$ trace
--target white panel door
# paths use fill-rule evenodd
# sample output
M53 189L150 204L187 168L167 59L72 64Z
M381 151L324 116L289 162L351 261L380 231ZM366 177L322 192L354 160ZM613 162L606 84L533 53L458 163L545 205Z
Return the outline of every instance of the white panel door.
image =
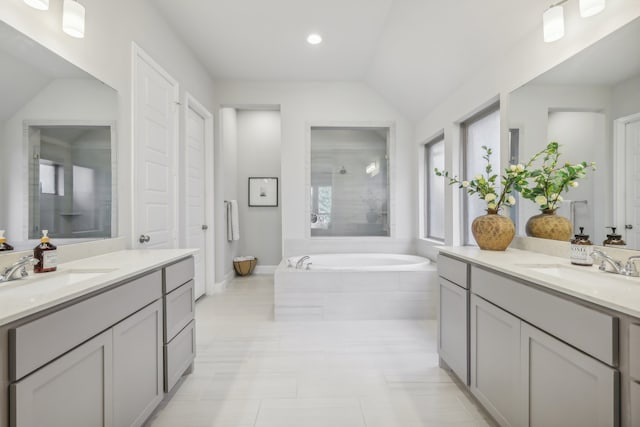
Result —
M134 221L134 245L138 247L161 248L173 248L177 246L176 159L177 155L178 83L138 47L134 45L134 86L133 90L134 136L133 145L134 149L133 176L136 181L132 204Z
M640 116L634 120L625 124L626 168L626 175L627 185L625 222L626 232L626 242L629 248L638 248L640 244Z
M186 123L186 187L185 191L186 199L186 248L200 248L199 252L194 255L195 267L195 299L205 294L205 283L206 273L205 262L213 262L212 258L207 255L206 234L209 227L207 223L206 212L206 156L206 119L200 112L193 101L187 100Z

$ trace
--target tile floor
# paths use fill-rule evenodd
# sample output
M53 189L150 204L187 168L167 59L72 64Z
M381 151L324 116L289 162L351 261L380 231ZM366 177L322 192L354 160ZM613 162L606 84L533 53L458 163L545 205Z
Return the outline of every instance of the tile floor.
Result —
M197 353L193 373L176 386L171 397L166 399L146 425L152 427L406 427L431 426L468 427L491 426L474 404L438 366L435 321L273 321L273 275L255 275L234 279L224 293L199 300L196 307Z

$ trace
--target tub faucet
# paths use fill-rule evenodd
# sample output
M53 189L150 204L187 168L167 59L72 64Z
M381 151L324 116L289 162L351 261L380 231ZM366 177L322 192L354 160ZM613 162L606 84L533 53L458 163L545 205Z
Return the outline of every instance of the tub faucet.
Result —
M295 269L301 269L303 266L305 260L310 259L310 256L302 256L296 263Z
M28 255L21 258L9 267L5 268L3 272L0 276L0 282L6 282L23 278L28 275L26 268L29 265L34 265L38 263L38 262L32 255Z
M605 264L609 264L612 268L614 273L623 275L627 276L636 277L640 276L640 274L637 270L634 263L634 259L639 258L638 256L633 256L628 259L625 265L621 262L608 255L604 252L596 248L591 254L591 256L595 261L599 256L601 259L599 270L604 271L608 271Z

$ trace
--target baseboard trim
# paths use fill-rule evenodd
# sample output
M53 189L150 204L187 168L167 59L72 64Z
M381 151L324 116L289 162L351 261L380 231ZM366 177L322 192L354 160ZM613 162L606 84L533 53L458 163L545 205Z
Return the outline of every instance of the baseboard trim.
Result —
M224 278L222 281L214 283L212 286L206 289L206 295L211 295L223 292L228 286L230 282L235 276L235 271L232 269L226 273Z

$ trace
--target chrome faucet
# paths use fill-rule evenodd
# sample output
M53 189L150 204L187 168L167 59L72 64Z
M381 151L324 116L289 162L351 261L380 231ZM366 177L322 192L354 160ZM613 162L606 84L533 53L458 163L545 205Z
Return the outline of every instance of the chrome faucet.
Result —
M310 256L302 256L296 263L295 269L301 269L303 266L305 260L310 259Z
M599 270L627 276L636 277L640 276L640 274L637 270L634 263L634 259L640 259L640 256L633 256L628 259L625 265L620 261L616 260L599 249L595 249L591 254L591 257L596 261L598 257L601 259L600 263ZM606 268L606 264L609 264L613 270L612 272Z
M25 268L29 265L34 265L38 263L38 262L32 255L28 255L21 258L9 267L5 268L3 272L0 276L0 282L6 282L23 278L29 275Z

